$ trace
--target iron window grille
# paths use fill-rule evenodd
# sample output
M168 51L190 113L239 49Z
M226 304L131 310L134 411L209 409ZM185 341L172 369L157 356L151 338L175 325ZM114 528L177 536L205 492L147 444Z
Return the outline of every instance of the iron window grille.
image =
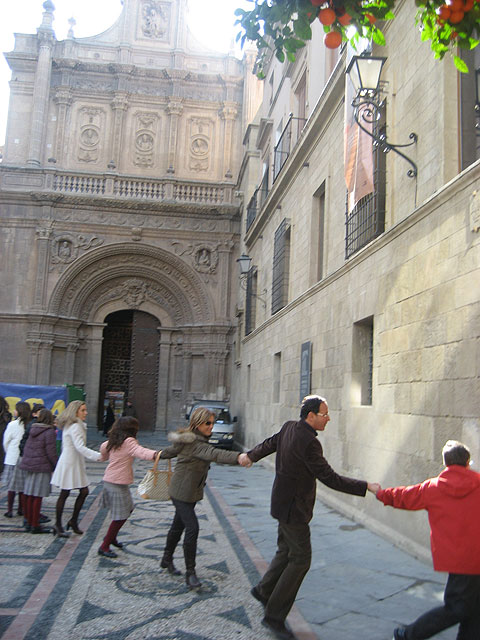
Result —
M254 330L256 321L256 307L255 300L257 292L257 269L254 265L248 272L246 280L246 292L245 315L245 335L249 335Z
M285 218L275 232L274 241L273 271L272 274L272 302L271 309L273 315L287 304L288 298L289 272L290 244L290 222Z
M268 191L269 173L267 168L264 174L261 183L254 192L247 206L246 225L246 230L247 232L254 222L258 212L262 207L268 195Z
M291 152L295 146L306 123L306 119L304 118L293 117L291 113L274 150L273 180L274 182L288 158Z

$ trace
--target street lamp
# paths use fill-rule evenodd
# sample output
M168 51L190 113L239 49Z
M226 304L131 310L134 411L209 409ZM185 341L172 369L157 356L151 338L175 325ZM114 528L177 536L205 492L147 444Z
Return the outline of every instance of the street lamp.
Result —
M390 143L385 133L375 134L362 124L372 125L380 119L382 107L380 100L380 77L386 58L363 55L359 56L353 56L347 68L346 72L349 76L355 91L355 96L351 102L354 109L354 118L359 127L373 139L375 145L385 153L393 151L402 157L413 167L407 171L407 176L412 178L417 176L418 170L416 164L398 149L413 145L418 141L417 133L410 133L411 142L403 145Z
M244 253L236 260L239 266L240 272L240 284L243 289L247 291L247 285L248 275L251 269L252 258ZM262 303L266 309L266 301L265 297L267 292L266 288L263 293L264 297L257 294L250 288L248 293L254 297L259 299Z

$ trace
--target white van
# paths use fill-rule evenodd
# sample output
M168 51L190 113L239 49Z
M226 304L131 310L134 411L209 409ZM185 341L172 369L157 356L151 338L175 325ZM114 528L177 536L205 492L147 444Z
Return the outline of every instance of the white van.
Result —
M204 407L210 410L215 414L216 418L211 437L209 439L209 443L220 448L232 449L234 441L234 434L235 424L237 421L237 417L231 417L228 403L220 401L203 400L205 401L195 401L188 409L185 418L189 420L192 412L199 407Z

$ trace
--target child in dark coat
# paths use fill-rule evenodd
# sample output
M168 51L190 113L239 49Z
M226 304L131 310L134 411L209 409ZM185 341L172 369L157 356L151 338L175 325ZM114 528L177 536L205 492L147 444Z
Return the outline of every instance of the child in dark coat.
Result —
M37 421L31 427L28 438L25 443L23 456L19 465L25 472L24 497L24 507L27 524L26 529L35 534L50 533L51 529L42 527L39 522L42 499L50 495L50 486L51 476L57 462L56 439L53 414L47 409L43 409L38 412Z

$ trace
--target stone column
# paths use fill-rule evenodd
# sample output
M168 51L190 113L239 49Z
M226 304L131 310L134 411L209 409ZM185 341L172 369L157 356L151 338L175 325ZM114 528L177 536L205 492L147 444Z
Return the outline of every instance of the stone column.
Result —
M233 241L226 241L218 247L219 258L218 265L218 280L222 283L222 294L220 297L220 305L219 313L221 317L229 319L230 317L229 309L231 304L231 270L230 259L232 251L235 245Z
M37 263L34 292L33 309L38 310L45 308L46 300L46 292L48 281L49 240L51 235L51 228L45 227L36 229ZM48 213L44 210L44 216L49 217L49 213L50 207L43 207L43 209L47 209Z
M185 350L184 353L184 359L183 382L183 388L184 400L187 404L191 394L191 386L192 364L192 352Z
M87 347L87 365L85 389L88 409L88 425L98 427L97 422L98 402L99 396L103 334L105 323L97 323L89 326L90 336L86 339Z
M226 364L228 356L229 351L218 351L214 353L215 363L215 372L216 378L215 382L216 396L219 398L224 398L226 391Z
M220 111L220 115L225 121L224 148L223 166L224 174L227 179L232 179L232 174L233 159L232 156L232 143L234 122L238 113L237 103L231 102L224 102L221 110Z
M159 328L159 371L161 374L158 378L157 405L157 411L156 426L160 429L167 430L167 426L169 390L171 374L170 367L171 339L172 331Z
M35 384L49 385L51 378L51 367L52 355L54 343L53 339L49 340L42 339L39 343L38 362L36 378Z
M65 384L73 384L74 378L75 357L79 346L78 342L67 343L66 359L65 360Z
M33 92L31 119L30 135L27 165L37 167L41 165L43 141L48 110L48 104L51 72L52 52L56 38L52 27L54 6L51 0L47 0L43 5L45 9L42 25L37 30L39 49Z
M26 340L29 350L28 357L27 376L26 383L32 385L36 383L40 349L41 341L38 339L33 338Z
M72 90L68 87L62 87L57 90L54 99L55 103L58 105L57 110L56 138L53 153L53 157L57 163L62 163L64 159L63 155L67 114L69 108L72 103Z
M114 115L110 160L119 171L121 161L120 152L124 127L125 112L128 108L128 99L126 93L117 93L111 103L111 105Z
M177 149L178 127L179 119L183 111L183 107L181 99L171 99L166 108L167 113L170 117L168 152L168 156L167 165L168 163L167 173L175 174L175 172Z

